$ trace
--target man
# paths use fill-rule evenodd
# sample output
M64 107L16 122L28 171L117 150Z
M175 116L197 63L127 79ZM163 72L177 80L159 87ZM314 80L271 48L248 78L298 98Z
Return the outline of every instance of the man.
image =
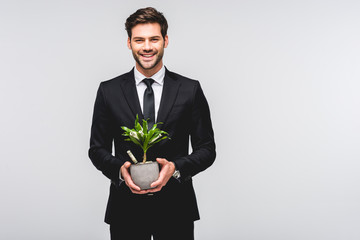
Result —
M110 224L111 239L140 240L150 239L152 235L155 240L171 240L176 239L187 240L194 239L194 221L200 219L191 177L204 170L212 164L215 159L215 146L209 108L206 100L198 81L192 80L169 71L164 67L162 57L168 44L167 27L167 22L163 14L151 7L138 10L128 18L125 24L128 35L127 45L132 52L135 62L135 67L129 72L100 84L95 102L89 152L89 156L95 166L107 177L111 180L110 191L105 218L105 222ZM127 150L131 150L137 158L141 159L142 153L140 148L133 143L124 141L121 126L133 127L137 113L140 119L149 119L150 123L163 122L160 128L168 133L171 139L167 139L150 148L147 154L149 159L157 160L161 168L158 180L151 184L152 189L142 190L134 184L129 173L130 159L127 154ZM193 152L189 155L189 137L190 135ZM112 143L114 143L115 155L112 155Z

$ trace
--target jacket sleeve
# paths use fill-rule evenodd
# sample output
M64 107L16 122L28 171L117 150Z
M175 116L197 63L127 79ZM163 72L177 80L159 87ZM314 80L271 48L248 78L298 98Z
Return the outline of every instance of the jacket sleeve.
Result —
M187 180L198 173L204 170L213 164L216 156L214 136L210 115L210 112L208 104L200 85L201 84L197 81L194 87L193 101L191 113L191 122L190 137L193 151L190 155L173 160L176 166L176 167L180 172L182 182Z
M103 83L101 83L98 90L95 102L92 123L90 141L90 148L88 152L90 158L95 167L103 173L107 177L114 182L117 183L119 182L119 171L121 166L125 163L125 159L120 159L112 155L112 144L114 137L113 135L114 131L114 123L112 115L106 100L106 95L104 94Z

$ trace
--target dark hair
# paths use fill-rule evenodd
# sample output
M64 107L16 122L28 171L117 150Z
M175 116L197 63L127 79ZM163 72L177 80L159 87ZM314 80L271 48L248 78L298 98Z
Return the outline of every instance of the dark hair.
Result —
M160 25L161 29L161 33L164 39L167 34L168 25L166 19L162 13L157 11L156 9L151 7L147 7L147 8L138 9L137 11L128 17L125 24L125 28L128 34L128 36L131 40L132 32L132 28L139 24L152 23L157 23Z

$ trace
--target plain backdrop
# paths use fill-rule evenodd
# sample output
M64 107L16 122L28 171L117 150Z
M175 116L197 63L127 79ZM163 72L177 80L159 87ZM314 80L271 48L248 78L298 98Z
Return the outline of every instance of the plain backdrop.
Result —
M210 105L217 146L217 159L212 167L193 178L202 219L195 224L196 240L344 240L360 240L360 93L360 2L356 0L268 1L264 0L176 1L64 0L60 1L40 0L0 0L0 7L0 108L0 160L0 239L13 240L109 239L108 227L103 221L110 182L92 164L87 155L93 106L99 83L131 70L134 64L131 53L126 46L127 35L124 26L125 19L138 8L152 6L165 14L169 23L169 45L165 52L164 62L168 69L200 81ZM139 219L139 227L146 223Z

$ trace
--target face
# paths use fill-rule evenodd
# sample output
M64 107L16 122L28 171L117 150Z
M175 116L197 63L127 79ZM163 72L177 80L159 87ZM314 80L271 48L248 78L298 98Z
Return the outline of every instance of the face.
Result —
M136 66L139 71L146 76L149 77L156 73L156 72L160 70L163 64L162 59L164 52L164 48L166 48L168 44L168 36L162 37L160 25L157 23L148 23L144 24L139 24L132 28L132 33L131 40L129 37L127 43L128 47L132 52L134 58L136 62Z

